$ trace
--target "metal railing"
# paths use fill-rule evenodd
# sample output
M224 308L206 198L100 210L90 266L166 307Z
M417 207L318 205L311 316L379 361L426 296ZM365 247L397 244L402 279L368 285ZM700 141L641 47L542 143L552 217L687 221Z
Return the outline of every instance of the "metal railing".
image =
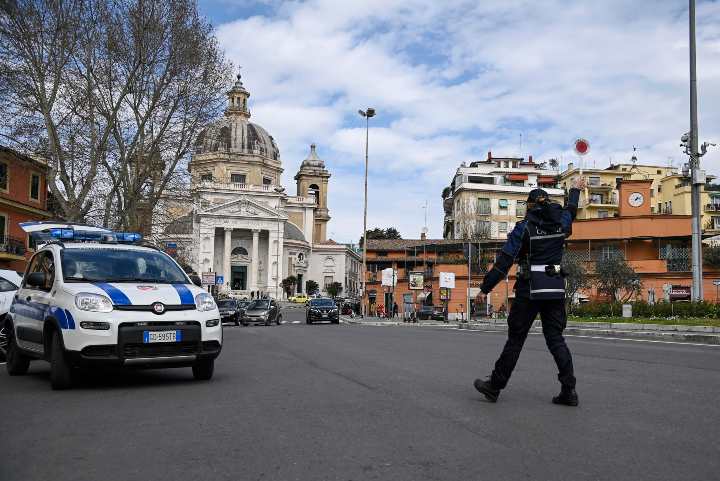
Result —
M24 256L27 251L26 245L24 240L18 239L10 236L0 235L0 253L5 253L20 256Z
M266 184L258 185L243 183L211 181L205 180L200 182L200 186L203 188L217 188L229 190L264 192L272 192L276 186L271 184Z

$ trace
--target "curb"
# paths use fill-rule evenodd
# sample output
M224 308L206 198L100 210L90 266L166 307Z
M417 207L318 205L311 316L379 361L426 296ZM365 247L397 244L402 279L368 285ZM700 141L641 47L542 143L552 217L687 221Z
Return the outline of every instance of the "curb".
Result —
M709 326L691 326L623 323L578 323L574 325L570 322L565 330L565 334L581 336L596 336L614 338L626 338L665 341L720 345L720 328ZM364 321L341 316L341 322L349 324L378 327L405 327L455 329L494 333L503 333L507 331L507 327L503 324L483 323L426 323L415 324L392 321ZM530 332L541 333L540 321L536 321Z

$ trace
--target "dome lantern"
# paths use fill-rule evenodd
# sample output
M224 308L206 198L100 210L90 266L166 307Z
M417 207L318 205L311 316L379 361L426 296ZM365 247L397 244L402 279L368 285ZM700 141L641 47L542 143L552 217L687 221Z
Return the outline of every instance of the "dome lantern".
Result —
M241 79L241 75L238 70L237 79L232 88L227 92L228 98L228 106L226 110L226 115L231 116L236 115L248 119L251 115L248 109L247 103L250 93L245 89Z

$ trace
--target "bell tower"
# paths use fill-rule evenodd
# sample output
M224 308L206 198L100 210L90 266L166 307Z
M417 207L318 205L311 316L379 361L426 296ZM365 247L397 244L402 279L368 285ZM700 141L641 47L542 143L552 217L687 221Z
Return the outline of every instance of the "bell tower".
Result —
M330 174L325 167L324 162L317 156L316 145L312 144L310 147L310 152L307 158L303 161L299 170L294 178L297 183L297 196L310 197L315 198L316 204L314 211L313 243L321 243L326 241L327 229L327 224L330 219L329 212L327 206L327 193Z

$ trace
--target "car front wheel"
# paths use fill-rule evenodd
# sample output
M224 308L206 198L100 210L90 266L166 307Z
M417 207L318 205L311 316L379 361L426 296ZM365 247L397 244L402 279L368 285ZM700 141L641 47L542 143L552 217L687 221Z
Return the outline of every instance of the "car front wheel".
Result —
M51 349L51 371L50 376L51 386L53 390L63 390L72 387L72 367L68 360L62 345L60 334L56 331L52 334Z
M8 332L8 341L6 359L6 367L7 371L10 376L17 376L26 374L29 368L30 360L31 359L21 353L16 343L13 333Z
M278 315L276 319L276 323L278 326L281 325L282 321L282 316L280 315Z
M214 371L214 359L204 359L196 362L192 367L193 376L197 380L209 380L213 377Z

